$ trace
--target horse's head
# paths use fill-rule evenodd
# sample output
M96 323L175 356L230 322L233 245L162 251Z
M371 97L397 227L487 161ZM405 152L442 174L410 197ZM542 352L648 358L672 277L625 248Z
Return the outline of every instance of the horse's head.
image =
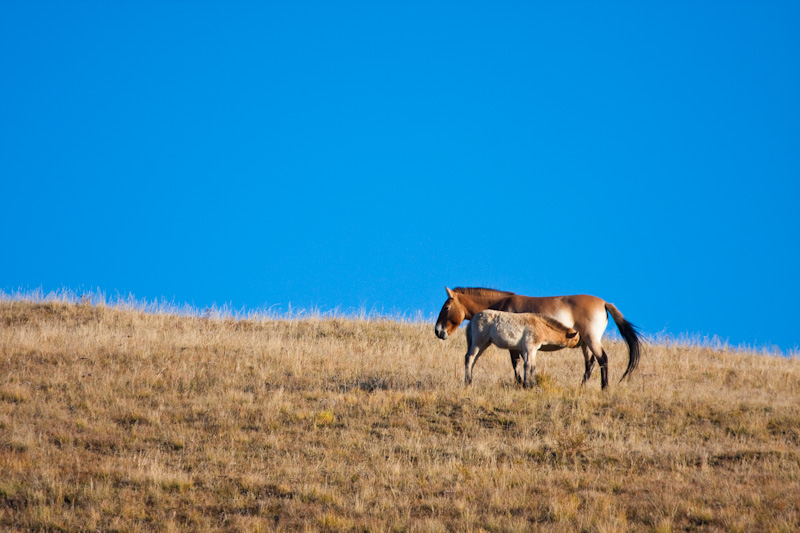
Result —
M458 294L446 287L448 297L443 306L438 317L435 327L435 332L438 337L443 340L447 339L458 327L465 318L467 313L466 307L458 301Z

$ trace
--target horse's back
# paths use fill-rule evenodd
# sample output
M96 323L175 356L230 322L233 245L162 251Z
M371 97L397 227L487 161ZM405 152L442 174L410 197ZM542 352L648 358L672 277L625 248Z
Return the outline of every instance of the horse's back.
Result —
M517 313L529 313L550 314L547 312L566 307L591 309L605 306L605 300L592 295L580 294L576 295L543 297L534 297L518 295L510 296L499 301L492 305L489 309Z
M557 320L566 326L579 329L605 315L605 301L599 297L583 294L576 295L545 297L534 297L515 295L507 297L489 308L514 313L536 313L545 315Z

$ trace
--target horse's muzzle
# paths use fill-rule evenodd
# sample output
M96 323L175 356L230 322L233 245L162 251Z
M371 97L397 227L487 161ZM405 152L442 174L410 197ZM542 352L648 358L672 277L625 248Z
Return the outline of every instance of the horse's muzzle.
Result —
M447 332L446 332L445 328L438 324L435 327L435 333L437 337L443 340L446 340L448 336Z

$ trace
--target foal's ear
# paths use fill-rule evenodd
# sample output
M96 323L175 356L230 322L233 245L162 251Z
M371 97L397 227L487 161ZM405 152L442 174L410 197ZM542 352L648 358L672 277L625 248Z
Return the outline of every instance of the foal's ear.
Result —
M571 328L569 328L566 332L565 334L567 338L571 338L575 337L578 333L577 331Z
M450 289L446 286L445 288L449 298L455 298L455 293Z

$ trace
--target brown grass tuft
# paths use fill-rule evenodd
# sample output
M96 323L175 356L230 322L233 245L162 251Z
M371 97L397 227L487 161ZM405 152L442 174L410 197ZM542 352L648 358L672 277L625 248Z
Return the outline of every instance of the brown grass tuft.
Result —
M601 393L598 374L582 389L583 361L578 350L539 354L537 387L531 391L515 387L508 355L491 347L476 365L474 387L462 387L465 344L461 334L445 343L435 338L431 325L365 319L239 320L183 317L83 304L0 302L0 528L7 530L300 530L523 531L539 529L560 531L797 530L800 526L800 369L799 359L672 344L648 346L632 379ZM624 345L609 342L611 379L621 376L628 358Z

